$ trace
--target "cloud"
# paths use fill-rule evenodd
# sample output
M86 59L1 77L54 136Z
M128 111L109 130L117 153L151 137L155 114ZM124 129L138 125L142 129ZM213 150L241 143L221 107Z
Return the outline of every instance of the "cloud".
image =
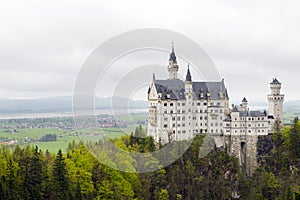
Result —
M244 96L254 100L265 101L269 81L276 75L283 84L283 90L287 95L287 99L300 99L300 95L298 91L299 79L295 76L300 73L300 59L298 55L300 51L300 15L297 9L300 4L296 1L203 1L151 1L147 2L135 0L129 1L114 1L1 1L0 6L0 24L1 28L0 37L0 96L19 98L25 98L69 94L73 93L73 86L81 66L90 53L100 44L114 35L133 29L151 27L170 29L184 34L199 43L213 60L221 75L226 81L232 100L238 100ZM111 72L111 81L114 82L119 72L116 70ZM160 64L166 65L167 60Z

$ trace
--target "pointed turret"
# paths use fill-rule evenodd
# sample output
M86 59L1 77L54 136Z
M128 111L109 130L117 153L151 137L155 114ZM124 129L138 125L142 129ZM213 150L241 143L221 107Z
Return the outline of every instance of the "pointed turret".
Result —
M172 42L172 50L170 54L168 69L169 75L169 79L177 79L178 70L179 66L178 67L176 57L174 49L174 45Z
M169 63L170 65L174 64L178 64L177 63L176 57L174 49L174 44L172 41L172 52L170 54Z
M186 81L192 81L192 79L189 68L189 64L188 63L188 68L186 76Z
M246 98L245 97L242 99L241 106L241 110L243 111L247 111L248 109L248 102Z

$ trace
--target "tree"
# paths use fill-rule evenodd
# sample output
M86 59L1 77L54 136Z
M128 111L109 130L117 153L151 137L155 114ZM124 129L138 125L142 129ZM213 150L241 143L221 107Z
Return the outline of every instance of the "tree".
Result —
M68 176L66 166L65 159L62 154L61 149L60 149L57 154L54 162L53 169L53 181L55 190L57 197L57 199L61 200L65 200L72 199L72 196L70 190Z
M298 118L297 116L294 120L292 127L290 131L290 148L291 156L294 161L298 161L296 160L300 158L300 123Z

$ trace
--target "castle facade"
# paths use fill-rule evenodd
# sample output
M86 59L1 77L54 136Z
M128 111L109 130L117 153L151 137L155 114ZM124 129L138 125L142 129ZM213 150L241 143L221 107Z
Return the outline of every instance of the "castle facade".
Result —
M228 153L237 157L244 172L249 175L253 173L257 165L256 144L259 136L267 135L274 130L275 122L281 127L283 124L283 107L284 95L280 93L281 83L275 78L270 84L271 92L268 96L268 102L269 106L268 111L250 111L248 107L248 102L245 97L239 106L236 105L229 109L229 96L223 79L219 81L206 81L201 82L193 81L191 73L188 65L185 81L178 79L178 70L179 68L173 45L167 68L169 75L168 79L157 79L153 73L153 79L148 91L148 104L149 110L147 135L153 137L156 142L160 142L164 144L175 141L188 140L199 134L205 134L217 138L216 145L226 147Z

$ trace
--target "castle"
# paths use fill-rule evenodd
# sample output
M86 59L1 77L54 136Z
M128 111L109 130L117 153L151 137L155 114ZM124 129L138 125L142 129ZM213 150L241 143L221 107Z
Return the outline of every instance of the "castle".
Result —
M268 112L254 111L250 111L248 107L248 102L245 97L239 106L236 105L229 109L229 96L223 79L219 81L196 82L192 80L191 72L188 65L185 81L178 79L178 70L179 68L173 45L168 65L169 78L165 80L160 80L156 79L154 73L152 82L149 87L148 94L148 104L149 110L147 135L153 137L156 142L160 142L164 144L175 141L188 140L199 134L205 134L214 137L218 147L222 146L226 148L229 154L237 157L239 161L240 166L247 175L251 175L254 171L257 165L257 145L258 137L266 135L272 132L276 122L279 126L283 126L283 107L284 95L280 93L281 83L275 78L270 84L272 93L268 95Z

